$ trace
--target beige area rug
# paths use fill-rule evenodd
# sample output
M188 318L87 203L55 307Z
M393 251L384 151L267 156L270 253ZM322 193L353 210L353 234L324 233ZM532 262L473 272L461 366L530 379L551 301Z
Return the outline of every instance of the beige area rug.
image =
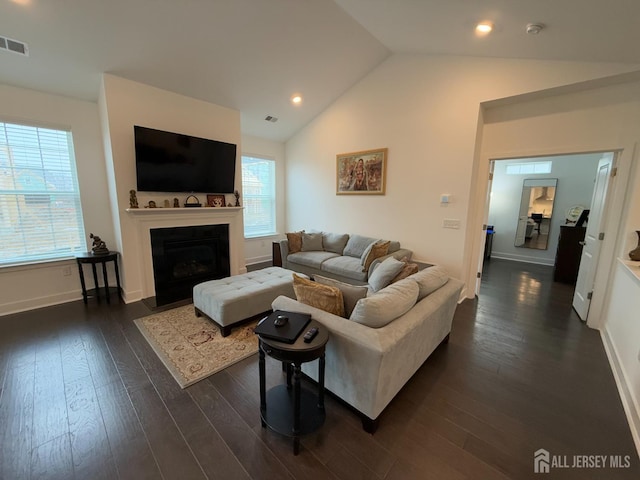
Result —
M258 337L253 332L257 321L234 328L229 336L222 337L218 327L204 317L196 317L193 305L187 305L142 318L133 320L155 352L181 387L185 388L235 363L252 355L258 351Z

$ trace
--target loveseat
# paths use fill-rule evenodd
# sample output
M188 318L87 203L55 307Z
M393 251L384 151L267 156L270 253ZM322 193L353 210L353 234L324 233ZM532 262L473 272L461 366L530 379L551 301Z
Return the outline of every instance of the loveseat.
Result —
M363 285L367 283L369 272L379 263L389 257L393 257L399 260L404 258L411 259L412 251L401 247L399 241L387 241L354 234L344 234L312 231L308 232L301 231L287 234L288 238L279 241L280 254L283 268L313 276L317 274L353 284ZM382 254L377 257L376 252Z
M383 410L437 347L448 340L456 307L463 285L461 281L449 277L441 267L436 266L425 269L358 300L350 318L344 318L284 296L277 297L272 304L272 309L307 313L329 330L330 338L326 348L325 388L357 410L361 415L364 429L372 434L377 427L378 419ZM317 381L317 362L302 364L303 373ZM376 328L368 325L384 325Z

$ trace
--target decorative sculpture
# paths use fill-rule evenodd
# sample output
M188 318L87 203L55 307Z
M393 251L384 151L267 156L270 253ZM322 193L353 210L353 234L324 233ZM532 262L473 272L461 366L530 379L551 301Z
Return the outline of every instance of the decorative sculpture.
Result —
M134 190L130 190L130 208L139 208L139 207L136 195L136 191Z
M100 237L90 232L90 237L93 241L92 251L94 255L105 255L110 253L108 248L106 246L106 242L102 241Z
M240 195L238 191L239 190L235 190L234 195L236 199L236 201L235 206L238 207L240 206L240 200L239 202Z
M173 208L179 208L179 202L178 198L174 198L173 201Z

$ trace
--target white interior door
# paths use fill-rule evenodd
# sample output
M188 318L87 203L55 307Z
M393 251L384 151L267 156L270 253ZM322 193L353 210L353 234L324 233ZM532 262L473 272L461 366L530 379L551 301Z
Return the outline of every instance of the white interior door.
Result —
M488 214L490 206L491 195L493 176L495 164L495 160L491 160L489 166L489 177L487 191L485 201L485 205L483 221L483 227L480 240L480 252L477 269L478 274L476 279L475 294L478 295L480 291L481 281L481 273L483 268L483 264L485 259L484 252L486 241L486 225L488 221Z
M581 320L586 321L589 309L591 296L595 279L596 269L601 246L600 233L603 232L604 220L603 213L607 191L611 178L613 157L607 157L599 161L584 243L573 300L573 306Z

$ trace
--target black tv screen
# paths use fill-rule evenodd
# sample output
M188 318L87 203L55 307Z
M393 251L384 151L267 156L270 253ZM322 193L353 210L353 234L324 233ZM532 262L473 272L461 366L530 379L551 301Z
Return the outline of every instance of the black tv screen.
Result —
M149 192L190 192L213 193L234 193L236 157L236 145L228 143L169 132L134 125L137 190Z

